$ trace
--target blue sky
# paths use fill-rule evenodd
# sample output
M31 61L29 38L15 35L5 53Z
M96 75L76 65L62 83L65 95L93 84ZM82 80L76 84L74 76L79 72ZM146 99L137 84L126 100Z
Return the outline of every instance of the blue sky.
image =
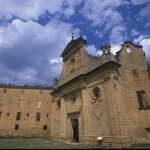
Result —
M146 52L146 58L150 61L150 0L54 0L0 0L0 82L8 84L11 83L17 85L22 85L27 84L31 86L35 85L52 86L54 82L53 80L55 77L59 78L63 65L60 56L65 47L71 40L72 33L74 33L74 39L78 38L81 34L83 38L87 40L86 48L89 53L93 55L101 55L100 46L103 44L110 43L112 47L110 51L114 54L120 50L122 44L126 41L130 41L137 45L143 45L143 51Z

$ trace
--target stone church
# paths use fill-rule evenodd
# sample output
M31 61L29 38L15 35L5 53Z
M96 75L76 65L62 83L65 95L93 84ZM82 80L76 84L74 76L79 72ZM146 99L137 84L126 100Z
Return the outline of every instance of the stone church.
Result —
M101 56L94 56L88 53L85 47L86 41L81 36L77 39L75 41L73 37L60 56L63 58L63 68L59 79L55 78L53 87L38 87L6 85L2 84L0 86L0 137L22 136L27 137L46 137L52 140L70 143L72 142L76 142L84 144L96 144L98 143L104 146L126 147L134 143L150 143L150 64L146 61L145 54L141 46L134 45L132 42L127 41L122 44L122 48L114 56L111 52L111 44L101 45L101 49L103 53Z
M55 83L53 87L54 89L51 93L52 97L51 126L50 139L63 142L78 142L84 144L97 144L98 140L103 145L110 145L120 147L124 147L130 145L131 143L144 142L150 142L150 70L150 66L146 60L145 55L141 46L134 45L133 43L128 41L123 43L121 50L114 55L111 52L111 45L108 44L100 46L103 53L101 56L92 56L87 52L85 47L86 41L80 36L77 40L72 39L70 43L65 48L61 55L63 59L63 68L59 80L54 79Z

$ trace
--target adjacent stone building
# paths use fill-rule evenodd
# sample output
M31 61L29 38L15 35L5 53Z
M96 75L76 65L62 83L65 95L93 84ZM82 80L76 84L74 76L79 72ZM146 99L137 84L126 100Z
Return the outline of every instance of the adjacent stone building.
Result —
M55 79L54 89L51 93L52 97L51 126L50 139L63 142L78 142L84 144L97 144L98 138L102 145L110 145L118 147L123 147L128 146L132 143L143 142L150 142L150 70L149 65L145 58L145 54L142 49L142 46L138 46L128 41L123 43L121 50L114 55L111 52L111 46L108 44L100 46L103 52L102 56L93 56L87 53L85 46L86 41L80 37L76 40L72 39L70 42L60 56L63 58L63 69L59 80Z
M51 107L51 95L49 94L52 90L52 88L50 87L30 86L24 85L26 86L17 86L9 84L9 85L4 84L0 84L0 137L10 137L14 136L33 137L48 137L50 132L50 127Z
M123 43L121 50L114 55L111 52L111 46L108 44L100 46L103 53L101 56L95 56L91 55L87 52L85 47L86 41L80 36L77 40L72 39L60 56L63 58L63 68L59 79L55 78L53 87L45 87L17 86L0 84L0 136L14 136L37 137L47 137L55 141L68 142L78 142L84 144L97 144L99 142L104 146L126 147L133 143L150 142L150 64L146 61L145 54L141 46L134 45L133 43L128 41Z

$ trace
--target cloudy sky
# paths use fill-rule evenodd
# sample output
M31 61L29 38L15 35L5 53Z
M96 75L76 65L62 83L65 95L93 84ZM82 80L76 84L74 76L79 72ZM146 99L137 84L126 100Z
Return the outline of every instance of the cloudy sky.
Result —
M78 38L81 34L83 38L87 40L86 48L88 52L94 55L101 54L100 47L103 44L110 43L112 47L112 51L115 55L116 51L120 50L122 44L126 41L131 41L137 45L143 45L143 49L146 53L146 58L150 61L150 0L0 0L0 82L8 84L11 83L17 85L22 85L27 84L31 86L35 85L50 86L54 84L53 80L56 76L58 79L62 70L62 60L60 56L65 47L71 40L72 33L74 33L74 39Z

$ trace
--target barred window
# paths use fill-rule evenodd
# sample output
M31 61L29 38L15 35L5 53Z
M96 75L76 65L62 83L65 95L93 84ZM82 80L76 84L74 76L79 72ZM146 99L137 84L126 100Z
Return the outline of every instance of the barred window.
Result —
M21 112L17 112L16 120L20 120L21 116Z
M40 121L40 113L37 113L36 117L36 121Z

